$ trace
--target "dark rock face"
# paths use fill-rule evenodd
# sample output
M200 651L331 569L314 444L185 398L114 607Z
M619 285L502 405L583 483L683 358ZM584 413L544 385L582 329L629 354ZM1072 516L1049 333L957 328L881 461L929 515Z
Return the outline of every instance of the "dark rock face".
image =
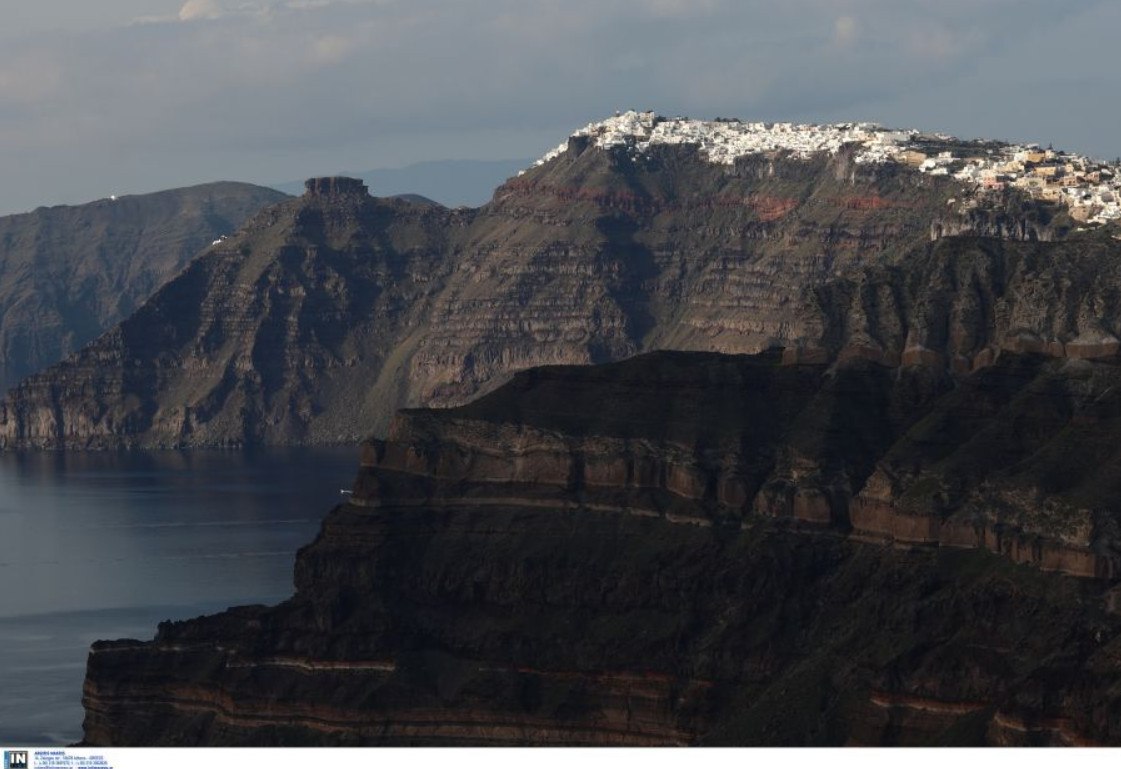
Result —
M800 339L816 345L822 320L798 311L805 291L872 262L895 261L928 242L933 217L943 217L954 184L894 166L860 167L845 154L808 160L755 157L724 167L705 162L690 147L662 147L640 157L592 148L567 153L500 186L490 204L474 211L366 197L357 180L327 179L309 181L308 194L257 217L238 236L213 248L117 329L64 363L19 385L0 407L0 446L83 447L356 441L384 428L399 406L459 404L500 384L517 371L541 364L604 362L659 348L748 353Z
M365 198L369 193L367 186L359 179L344 177L321 177L307 180L305 187L306 194L314 196L329 197L350 197Z
M233 233L255 212L286 197L277 191L245 184L223 182L150 194L107 199L83 205L40 208L28 214L0 217L0 389L6 390L19 380L66 357L133 312L151 293L181 270L193 256L221 235Z
M91 651L85 694L85 740L92 744L563 744L630 745L689 744L1120 744L1121 621L1114 610L1118 546L1115 436L1121 416L1121 367L1117 359L1073 360L1001 351L991 365L955 379L940 366L891 367L855 356L834 366L783 363L780 351L752 357L663 352L605 366L535 368L464 408L402 411L385 439L366 444L352 501L329 512L318 539L297 555L294 597L277 607L244 607L211 617L161 625L155 640L101 642Z

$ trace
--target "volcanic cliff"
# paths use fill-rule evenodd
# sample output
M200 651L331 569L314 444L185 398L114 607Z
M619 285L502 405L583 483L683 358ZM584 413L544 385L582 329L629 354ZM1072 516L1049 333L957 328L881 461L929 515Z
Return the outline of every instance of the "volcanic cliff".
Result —
M961 183L894 163L864 164L851 146L803 156L781 151L745 155L728 164L713 163L693 144L651 145L639 153L620 147L602 147L577 134L560 153L505 183L483 208L450 210L421 202L371 198L358 181L311 182L304 197L269 208L234 236L210 248L124 322L68 360L18 385L0 406L0 446L69 448L355 441L384 429L396 408L412 405L455 405L494 388L517 371L540 364L610 362L653 348L755 353L771 345L821 347L825 321L842 311L831 304L806 313L806 292L868 266L905 262L944 230L1048 241L1070 231L1056 208L1010 195L992 209L958 211Z
M294 597L276 607L238 607L219 615L161 625L154 640L99 642L91 652L85 691L85 741L90 744L257 745L1070 744L1121 743L1121 620L1115 612L1120 548L1115 436L1121 420L1121 364L1115 356L1091 361L1000 351L992 364L956 378L928 362L896 368L855 355L837 365L793 363L776 351L754 356L663 352L603 366L534 368L464 408L400 412L385 439L366 443L352 499L330 511L316 540L297 555Z
M155 290L177 274L202 248L221 236L235 232L253 213L288 196L274 190L241 183L222 182L149 194L120 196L83 205L40 208L26 214L0 217L0 389L5 390L32 373L60 361L133 312Z

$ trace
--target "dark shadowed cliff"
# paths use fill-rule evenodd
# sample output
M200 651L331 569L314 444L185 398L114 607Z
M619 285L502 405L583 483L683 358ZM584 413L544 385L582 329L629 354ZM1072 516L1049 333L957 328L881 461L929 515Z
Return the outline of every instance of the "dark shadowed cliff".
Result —
M253 213L286 197L274 190L240 183L219 183L149 194L106 199L83 205L40 208L28 214L0 217L0 389L7 389L21 379L66 357L131 313L160 286L180 271L192 256L221 235L232 234Z
M873 265L896 264L925 249L933 229L1040 239L1052 237L1047 208L1009 198L1000 209L961 218L946 202L959 191L956 183L896 165L860 165L849 151L800 159L779 155L745 157L728 166L706 162L692 146L654 147L642 155L590 146L574 136L566 152L504 184L480 210L448 209L411 201L370 198L356 182L320 187L258 215L235 236L211 248L122 324L60 365L25 381L0 405L0 443L4 446L85 447L353 441L385 428L394 409L409 405L454 405L493 388L518 371L538 364L607 362L656 348L755 353L773 344L819 349L832 317L848 311L834 302L807 313L806 292Z
M504 387L460 409L402 411L385 439L367 443L351 501L330 511L316 540L297 555L294 597L277 607L242 607L211 617L161 625L155 640L102 642L91 651L85 692L85 740L92 744L460 744L733 745L847 744L1121 744L1121 620L1115 612L1120 549L1115 437L1121 418L1121 367L1116 356L1089 361L1001 351L990 365L957 378L927 361L897 368L856 356L834 366L786 363L779 351L753 357L660 352L598 367L546 367L517 375Z

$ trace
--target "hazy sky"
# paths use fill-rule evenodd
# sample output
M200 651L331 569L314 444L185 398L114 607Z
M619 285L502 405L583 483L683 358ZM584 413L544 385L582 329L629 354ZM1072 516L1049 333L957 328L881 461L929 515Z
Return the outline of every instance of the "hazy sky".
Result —
M0 31L0 213L220 179L278 182L310 175L400 165L427 159L535 157L560 141L573 129L627 107L700 117L825 121L855 119L976 136L1036 141L1109 158L1121 155L1121 2L1109 0L564 0L5 0Z

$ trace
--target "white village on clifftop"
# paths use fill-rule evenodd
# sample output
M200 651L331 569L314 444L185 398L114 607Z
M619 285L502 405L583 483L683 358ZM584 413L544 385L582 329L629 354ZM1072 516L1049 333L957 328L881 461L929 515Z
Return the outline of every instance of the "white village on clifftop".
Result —
M653 145L695 145L710 163L731 164L742 156L783 152L802 159L821 152L833 154L848 146L856 147L855 161L869 164L900 163L932 176L951 176L965 184L967 197L975 201L1008 188L1019 190L1036 200L1065 205L1073 219L1084 224L1102 224L1121 218L1121 167L1076 154L1026 145L979 141L965 142L944 134L925 134L916 130L890 130L872 123L802 124L750 122L720 119L711 121L661 117L652 112L627 111L602 121L589 124L571 135L589 137L599 148L624 147L639 155ZM567 142L546 153L535 165L540 165L566 152ZM939 145L953 145L953 149L938 149Z

